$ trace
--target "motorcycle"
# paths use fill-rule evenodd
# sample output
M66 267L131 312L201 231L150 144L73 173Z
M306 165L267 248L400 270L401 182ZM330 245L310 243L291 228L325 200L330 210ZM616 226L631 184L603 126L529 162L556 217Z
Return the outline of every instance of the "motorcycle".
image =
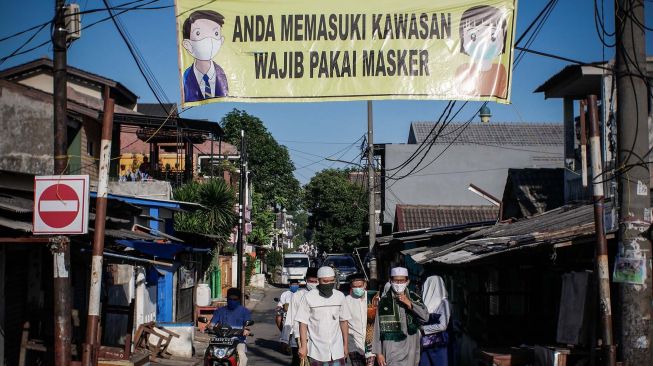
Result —
M203 366L237 366L238 362L236 349L238 345L243 342L240 338L244 336L244 329L254 324L252 320L245 322L242 329L237 328L235 329L228 325L224 324L218 324L214 327L205 331L211 335L209 343L204 355ZM249 335L252 336L251 332Z

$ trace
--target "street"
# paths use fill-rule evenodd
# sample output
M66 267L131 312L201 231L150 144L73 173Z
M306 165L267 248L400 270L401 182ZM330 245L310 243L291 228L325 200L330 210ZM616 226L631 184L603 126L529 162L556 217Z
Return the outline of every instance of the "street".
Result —
M277 288L269 285L264 290L262 298L253 306L252 313L252 317L255 323L252 328L253 337L249 338L247 343L248 365L260 366L267 365L289 365L291 360L291 356L280 353L279 332L274 322L275 312L274 310L276 303L273 298L279 297L286 288Z

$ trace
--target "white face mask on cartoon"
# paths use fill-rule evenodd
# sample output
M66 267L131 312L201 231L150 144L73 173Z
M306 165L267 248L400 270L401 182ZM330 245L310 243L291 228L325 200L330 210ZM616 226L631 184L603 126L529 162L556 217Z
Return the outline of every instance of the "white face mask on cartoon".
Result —
M189 40L192 50L188 50L195 59L205 61L211 60L218 52L222 44L222 40L210 37L206 37L200 40Z
M467 30L464 35L463 46L466 53L477 63L482 65L481 69L485 70L489 68L493 60L502 53L504 39L501 27L499 27L488 25L481 25L474 28Z

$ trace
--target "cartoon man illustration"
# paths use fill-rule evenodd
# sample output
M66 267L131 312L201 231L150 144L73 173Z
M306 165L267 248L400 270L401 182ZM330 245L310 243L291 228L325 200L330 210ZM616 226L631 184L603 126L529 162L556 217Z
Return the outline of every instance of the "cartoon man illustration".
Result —
M459 29L461 44L461 53L468 55L471 59L469 63L461 65L455 73L460 94L476 96L493 96L501 98L507 98L507 73L505 67L500 63L494 63L498 57L505 52L505 43L507 31L506 13L492 6L483 5L469 8L462 14Z
M183 77L184 89L184 102L190 102L217 97L223 97L228 95L228 85L224 71L213 59L217 54L224 42L223 32L224 18L221 14L211 10L199 10L194 12L183 22L183 38L182 45L195 60L191 66L185 70Z

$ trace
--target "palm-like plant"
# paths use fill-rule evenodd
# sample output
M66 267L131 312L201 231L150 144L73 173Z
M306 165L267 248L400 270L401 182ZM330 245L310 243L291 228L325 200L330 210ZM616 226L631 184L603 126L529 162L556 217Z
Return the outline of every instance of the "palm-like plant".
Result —
M194 212L181 212L176 214L174 224L175 230L180 231L193 232L219 236L224 238L228 237L232 229L236 222L236 216L234 211L235 197L234 191L221 179L213 179L203 183L192 182L179 187L174 192L175 199L182 201L198 203L204 207Z

